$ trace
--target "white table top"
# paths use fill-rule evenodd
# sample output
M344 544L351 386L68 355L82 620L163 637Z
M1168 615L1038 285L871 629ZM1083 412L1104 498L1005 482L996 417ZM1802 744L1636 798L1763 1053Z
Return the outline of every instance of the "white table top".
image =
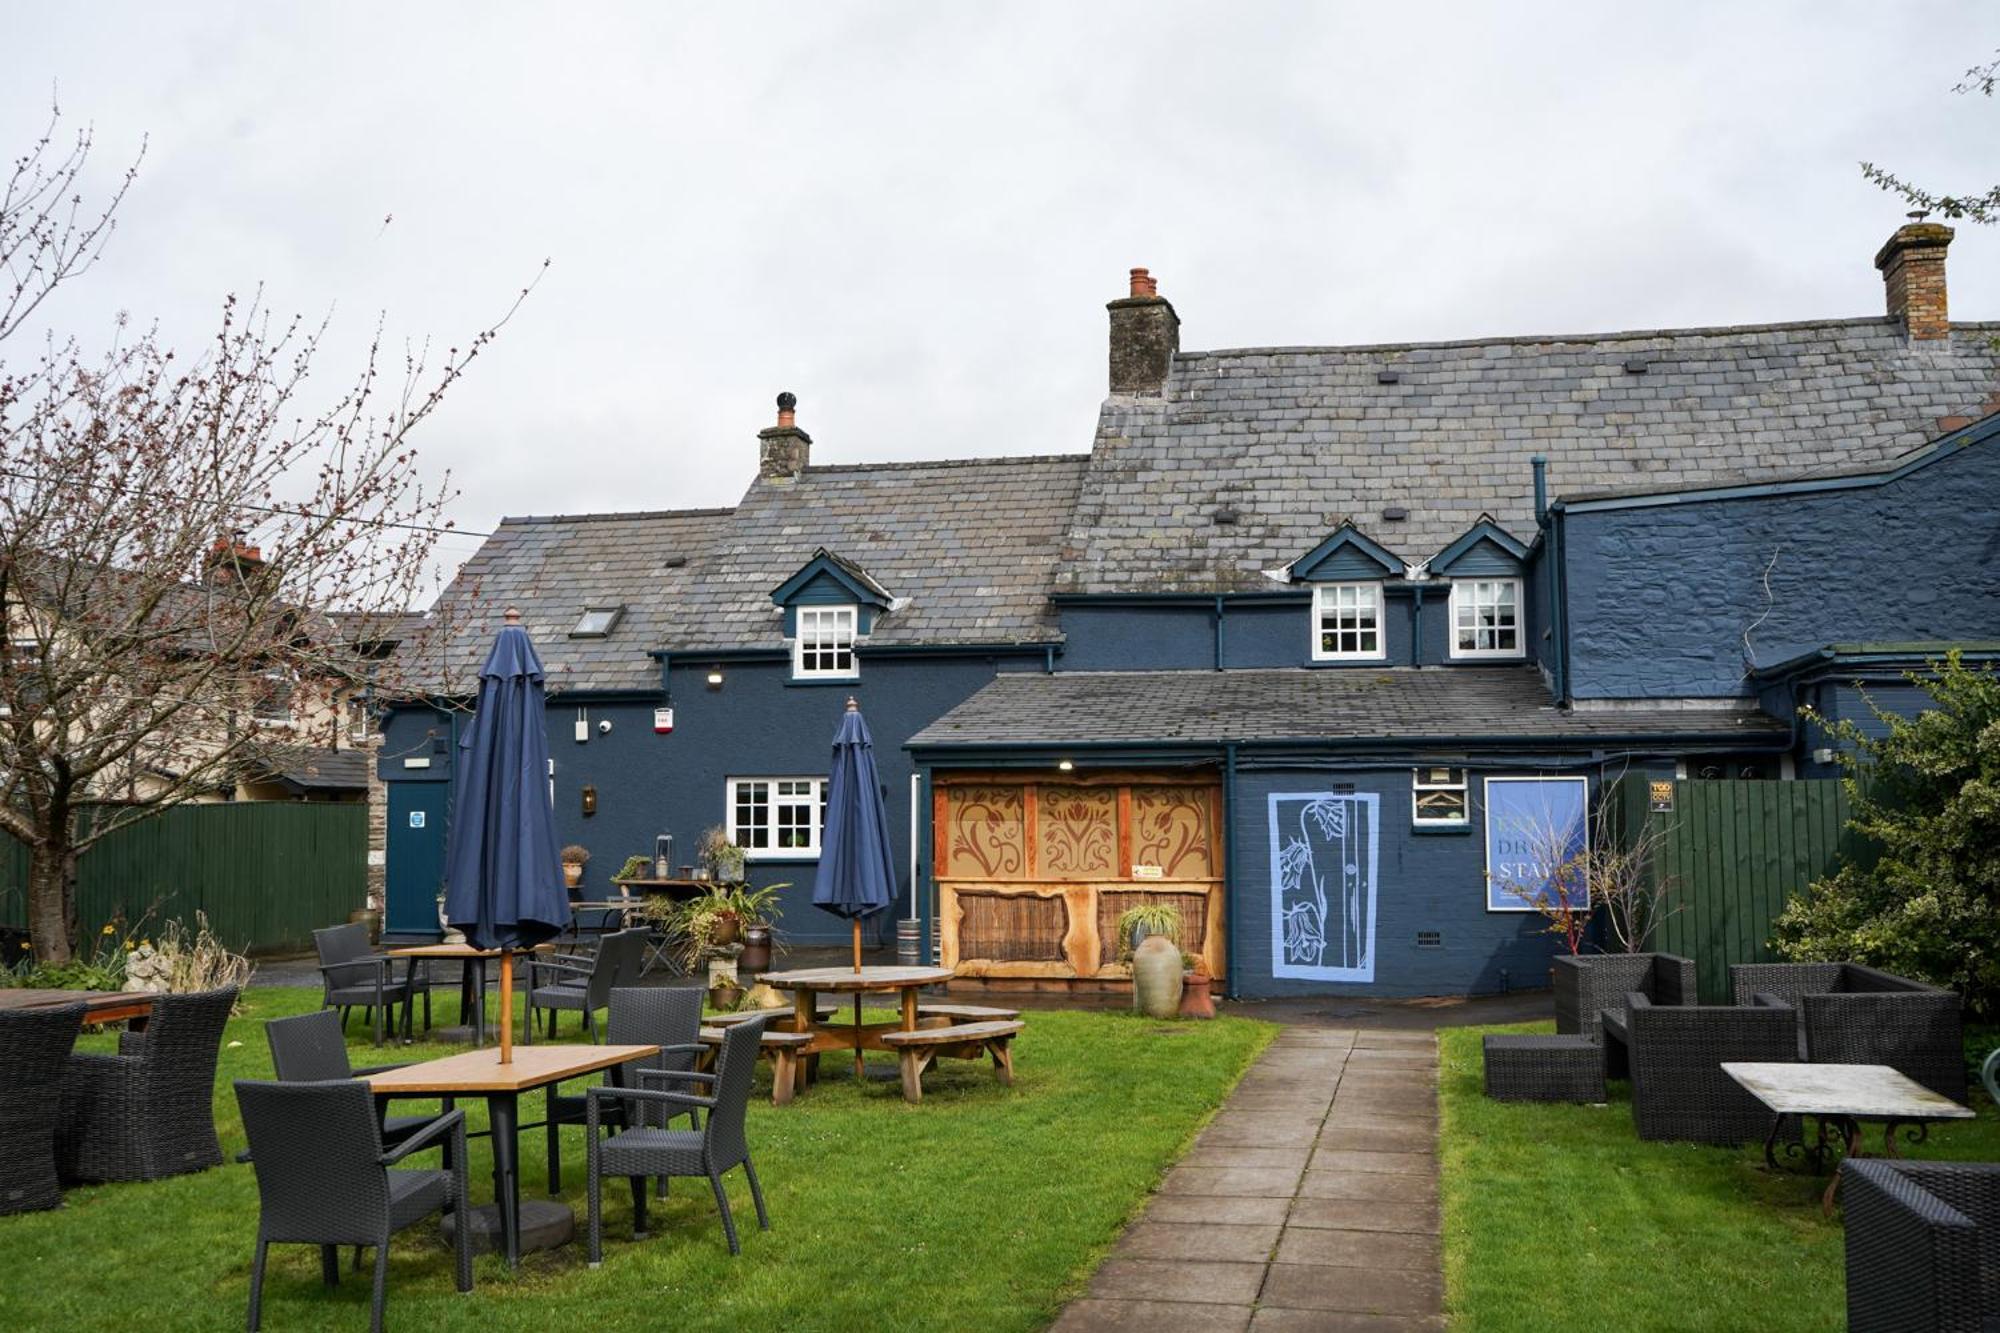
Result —
M1778 1062L1724 1062L1720 1068L1776 1114L1844 1115L1865 1119L1902 1120L1950 1120L1975 1118L1975 1112L1927 1088L1888 1066Z

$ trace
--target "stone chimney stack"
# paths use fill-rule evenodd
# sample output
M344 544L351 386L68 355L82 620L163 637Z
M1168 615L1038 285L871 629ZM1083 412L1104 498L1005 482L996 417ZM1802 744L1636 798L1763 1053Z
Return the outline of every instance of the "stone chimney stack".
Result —
M1131 268L1129 297L1110 302L1109 385L1111 394L1163 397L1174 353L1178 350L1179 321L1171 303L1157 295L1157 284L1146 268Z
M759 431L760 458L759 477L766 479L789 479L795 477L808 466L811 437L795 424L796 396L788 391L777 395L777 425Z
M1915 222L1900 227L1878 252L1874 263L1883 275L1888 316L1902 321L1912 341L1948 341L1950 333L1945 266L1946 251L1955 234L1953 228L1937 223Z

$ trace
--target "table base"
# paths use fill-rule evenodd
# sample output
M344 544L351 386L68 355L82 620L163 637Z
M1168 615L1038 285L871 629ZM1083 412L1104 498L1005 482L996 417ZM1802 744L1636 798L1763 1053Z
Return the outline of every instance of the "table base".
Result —
M1788 1142L1782 1147L1785 1155L1805 1158L1814 1176L1823 1174L1829 1162L1834 1162L1833 1176L1822 1196L1822 1214L1831 1217L1840 1180L1840 1166L1844 1161L1868 1156L1863 1147L1863 1120L1859 1117L1829 1113L1811 1117L1818 1123L1814 1143ZM1887 1119L1883 1121L1883 1157L1900 1157L1897 1141L1898 1130L1911 1145L1927 1142L1929 1122ZM1773 1171L1782 1169L1778 1156L1778 1140L1788 1116L1777 1115L1765 1143L1765 1159Z
M518 1249L523 1253L556 1248L571 1241L576 1231L575 1215L567 1204L547 1200L523 1200L520 1205ZM471 1226L471 1244L474 1252L497 1253L505 1251L505 1224L498 1204L477 1205L468 1210ZM454 1242L456 1217L448 1214L440 1226L447 1246Z

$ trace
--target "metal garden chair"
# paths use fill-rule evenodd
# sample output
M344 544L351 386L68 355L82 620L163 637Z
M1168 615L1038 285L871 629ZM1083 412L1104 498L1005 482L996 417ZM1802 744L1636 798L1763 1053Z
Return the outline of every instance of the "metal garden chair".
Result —
M548 960L536 959L529 962L527 1041L533 1041L537 1009L548 1010L548 1036L554 1037L557 1014L563 1011L579 1012L582 1027L594 1042L599 1040L594 1012L608 1006L612 989L638 982L645 940L645 931L633 928L608 935L592 958L558 956Z
M265 1032L272 1056L276 1080L286 1083L310 1083L348 1080L403 1067L401 1062L352 1068L339 1020L331 1009L323 1009L313 1013L271 1020L265 1024ZM384 1143L397 1144L435 1122L439 1115L384 1116L379 1123ZM453 1108L453 1100L445 1097L442 1109L448 1114Z
M413 972L400 981L394 978L397 959L372 951L365 924L356 923L314 930L313 934L324 988L323 1003L324 1008L339 1008L343 1031L351 1008L362 1007L373 1017L375 1045L382 1045L388 1007L400 1002L403 1006L403 1036L411 1036L413 993L421 992L424 1000L424 1025L427 1032L431 1024L429 979L427 971Z
M703 993L695 988L619 987L610 992L605 1038L609 1044L648 1044L661 1046L659 1055L613 1068L607 1074L615 1086L635 1086L638 1070L675 1071L692 1070L705 1049L699 1040ZM555 1084L547 1092L547 1152L548 1188L551 1195L560 1194L560 1126L585 1124L587 1094L561 1094ZM699 1110L689 1107L651 1106L643 1109L642 1123L660 1127L684 1114L699 1129ZM622 1126L627 1123L625 1106L615 1102L602 1108L600 1118L605 1125Z

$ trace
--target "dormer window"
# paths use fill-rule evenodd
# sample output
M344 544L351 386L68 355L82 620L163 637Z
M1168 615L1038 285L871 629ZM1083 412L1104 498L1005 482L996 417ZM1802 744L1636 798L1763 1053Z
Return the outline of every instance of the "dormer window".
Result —
M1318 584L1314 589L1314 635L1312 657L1314 661L1372 661L1384 659L1382 586L1380 581Z
M1519 579L1457 579L1452 582L1450 601L1452 632L1450 655L1453 659L1518 658L1524 655L1521 622L1522 585Z
M854 650L857 631L857 608L852 606L798 606L796 610L796 634L794 640L793 674L795 679L843 679L858 675Z
M569 633L570 638L604 638L610 634L623 615L623 606L586 607L579 620Z

